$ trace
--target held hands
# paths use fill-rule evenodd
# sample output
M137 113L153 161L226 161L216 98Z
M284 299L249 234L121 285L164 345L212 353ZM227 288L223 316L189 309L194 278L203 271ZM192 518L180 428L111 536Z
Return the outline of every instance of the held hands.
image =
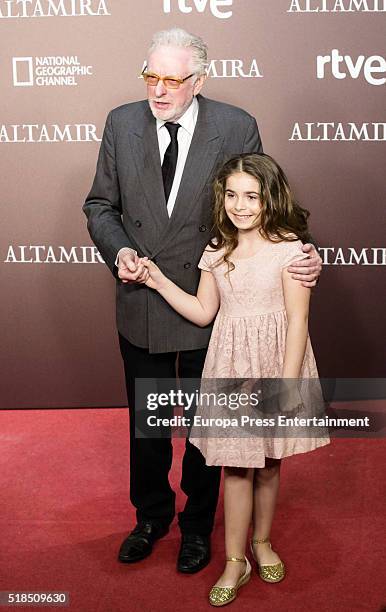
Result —
M123 283L146 283L149 277L148 271L144 265L142 259L131 249L121 251L123 252L119 254L118 269L118 276Z
M293 279L301 281L301 284L305 287L313 287L317 284L322 268L322 260L315 248L314 245L308 243L302 246L302 251L309 254L308 259L297 261L292 264L288 268L288 272L290 272Z
M155 263L151 261L146 257L141 258L131 249L127 249L127 251L123 251L119 256L118 267L118 276L123 283L133 283L146 284L148 287L158 291L162 289L168 280Z

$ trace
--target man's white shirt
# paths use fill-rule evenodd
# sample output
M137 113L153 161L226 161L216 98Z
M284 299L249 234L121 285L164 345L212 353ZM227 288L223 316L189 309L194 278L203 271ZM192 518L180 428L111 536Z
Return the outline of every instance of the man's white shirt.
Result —
M176 169L172 186L167 204L167 210L170 218L174 207L180 184L184 168L192 139L197 120L198 112L198 102L195 96L191 104L182 116L177 123L181 126L177 132L178 150L178 155ZM166 121L156 120L157 132L160 155L161 167L166 150L170 143L171 138L165 125Z
M194 97L189 107L177 122L181 126L178 130L177 134L178 148L178 155L176 169L170 194L168 199L167 206L168 217L171 216L176 200L183 172L191 143L196 125L197 121L199 106L197 99ZM156 119L156 125L161 165L162 166L165 153L170 143L171 138L165 125L166 121ZM117 267L119 259L119 254L125 250L129 250L128 247L122 249L118 252L115 264Z

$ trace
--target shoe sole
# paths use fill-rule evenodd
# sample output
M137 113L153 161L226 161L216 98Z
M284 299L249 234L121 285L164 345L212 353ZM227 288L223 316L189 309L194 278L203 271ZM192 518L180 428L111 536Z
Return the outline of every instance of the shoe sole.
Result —
M250 573L240 582L238 586L234 597L230 599L226 602L218 604L213 603L209 601L210 605L214 607L222 607L231 603L237 598L238 592L241 587L248 583L251 578L252 572L248 572Z
M135 563L145 559L149 556L150 556L151 553L147 554L149 555L139 557L134 559L122 559L118 557L118 561L121 563L126 564Z
M205 563L200 565L196 568L192 570L190 569L185 569L179 568L177 565L177 570L179 573L188 574L194 574L200 571L206 567L210 562L211 559L208 559Z

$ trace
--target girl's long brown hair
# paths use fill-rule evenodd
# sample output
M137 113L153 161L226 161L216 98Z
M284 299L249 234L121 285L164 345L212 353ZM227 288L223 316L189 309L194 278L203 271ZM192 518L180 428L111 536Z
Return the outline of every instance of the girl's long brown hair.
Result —
M310 213L297 203L291 190L285 173L272 157L266 154L240 154L232 158L222 166L214 181L214 220L213 237L210 244L214 250L225 249L224 256L218 261L217 266L224 260L228 265L228 272L234 269L234 265L229 261L229 257L238 245L238 231L229 218L226 213L224 204L227 178L234 174L243 172L252 176L260 183L261 212L257 225L261 236L273 242L300 240L307 243L310 239L307 222Z

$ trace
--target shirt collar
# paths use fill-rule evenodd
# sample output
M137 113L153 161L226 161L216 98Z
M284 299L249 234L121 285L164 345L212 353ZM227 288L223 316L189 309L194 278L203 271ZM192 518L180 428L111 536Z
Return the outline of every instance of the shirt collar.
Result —
M192 137L194 130L197 119L199 105L196 97L194 95L192 102L188 108L178 121L181 127L183 127ZM166 121L156 119L157 131L165 125Z

